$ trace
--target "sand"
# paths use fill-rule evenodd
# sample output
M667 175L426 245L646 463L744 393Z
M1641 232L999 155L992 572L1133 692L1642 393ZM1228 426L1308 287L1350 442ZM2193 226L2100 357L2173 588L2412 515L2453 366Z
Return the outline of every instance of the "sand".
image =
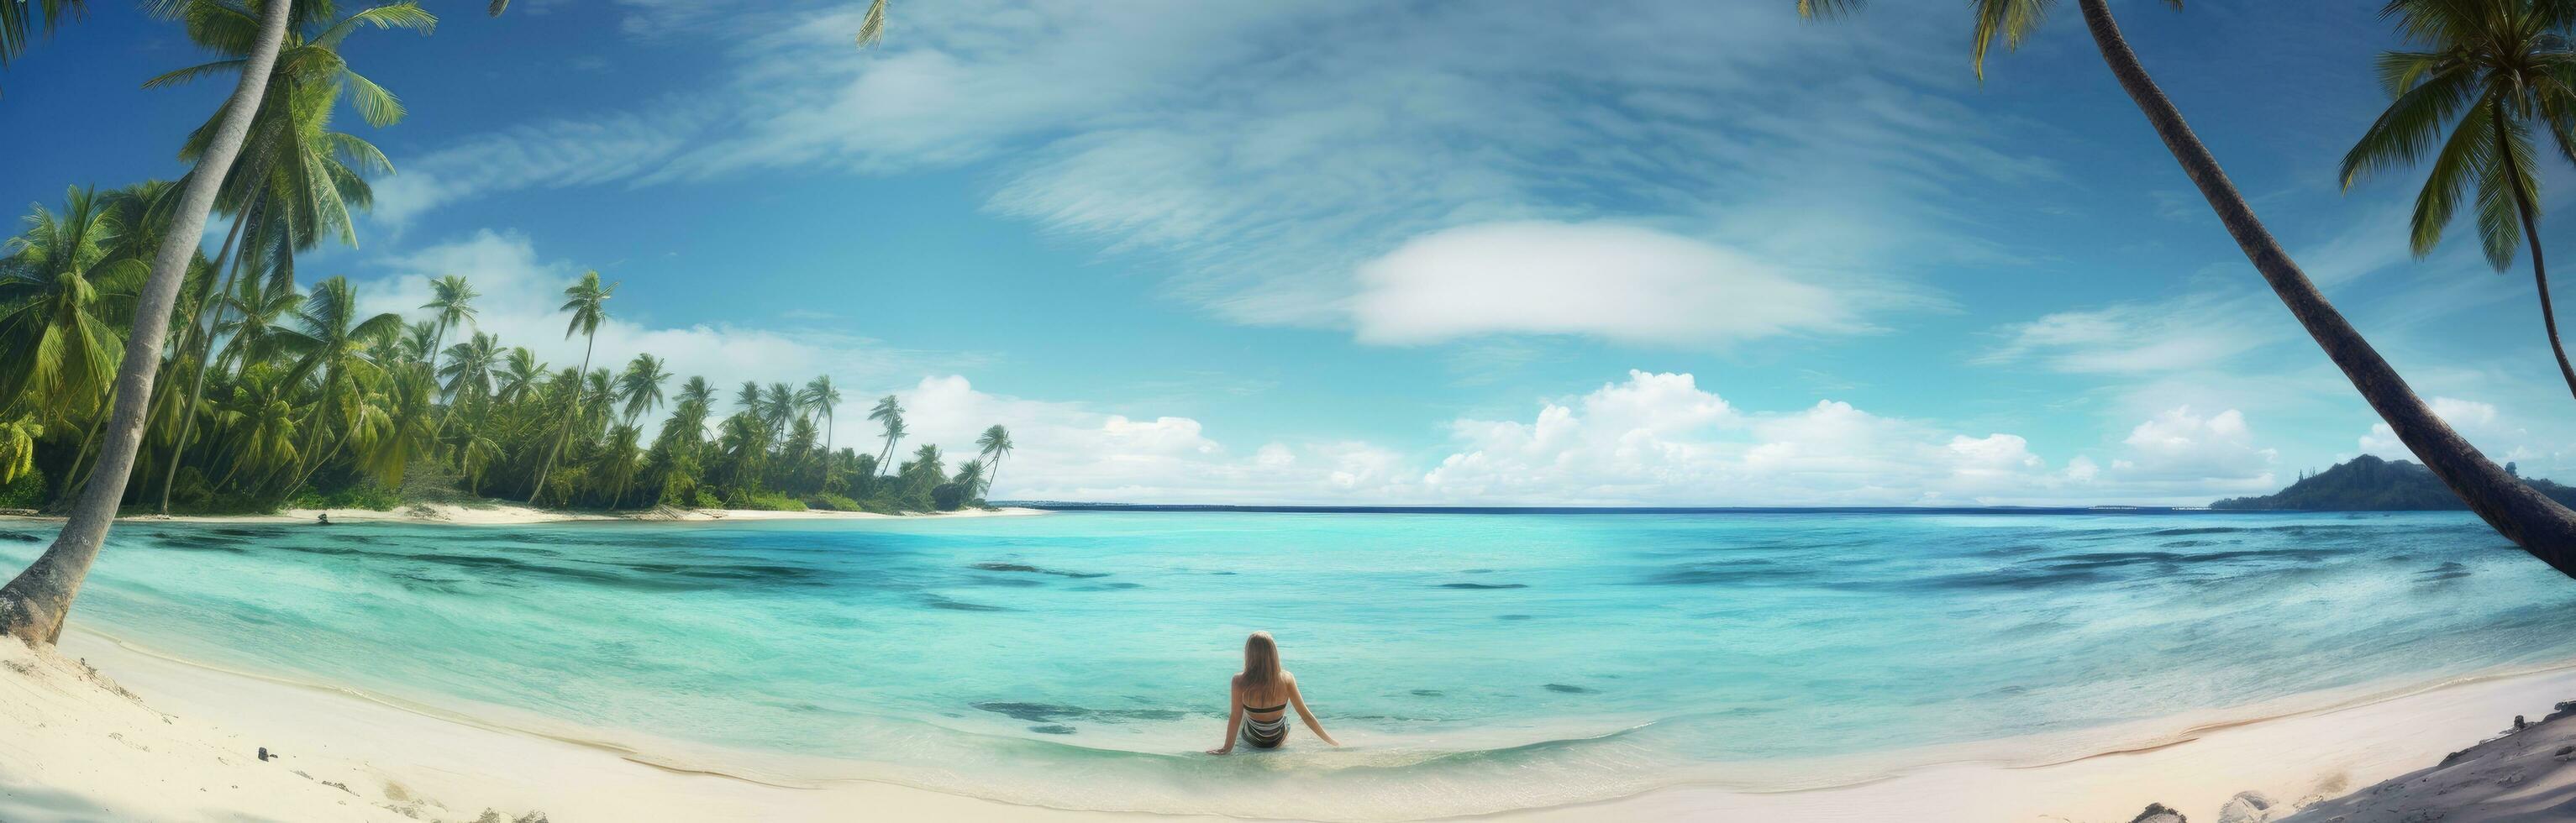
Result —
M540 811L551 821L910 820L1081 821L1149 817L1030 808L868 781L793 788L650 766L617 750L399 706L344 690L311 687L194 665L126 646L74 626L58 652L0 641L0 820L283 820L477 820L488 809L502 822ZM1499 821L1687 820L2126 823L2148 802L2163 802L2204 823L2270 823L2300 805L2315 808L2297 823L2563 820L2576 780L2555 748L2576 743L2576 718L2548 724L2479 748L2452 769L2431 770L2448 752L2503 732L2517 713L2537 719L2562 697L2576 696L2576 670L2562 669L2469 682L2323 711L2193 732L2159 748L2034 767L1965 763L1921 769L1860 786L1770 794L1682 786L1606 802L1495 815ZM2266 814L2222 814L2223 806L2249 789L2277 799ZM2400 788L2331 802L2326 799L2393 777ZM283 757L263 763L254 754L263 745Z
M795 520L859 520L904 517L965 518L1046 514L1043 510L1015 507L891 515L863 512L708 509L670 510L666 513L604 513L551 510L497 501L486 501L470 504L439 503L407 505L387 512L359 509L287 509L277 514L193 516L126 516L120 521L140 522L247 523L251 524L312 523L324 512L336 523L375 522L436 523L473 526L628 520L687 522ZM61 521L60 517L0 515L0 520Z

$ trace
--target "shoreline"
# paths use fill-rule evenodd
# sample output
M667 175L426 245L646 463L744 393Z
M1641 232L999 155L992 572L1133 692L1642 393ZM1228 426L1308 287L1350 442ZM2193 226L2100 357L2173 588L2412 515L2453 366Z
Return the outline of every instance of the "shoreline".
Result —
M162 654L74 625L56 655L0 643L0 799L0 819L78 808L144 819L201 819L240 815L287 820L349 819L361 804L394 819L472 820L488 807L508 818L541 809L553 820L827 820L863 813L906 819L1026 820L1226 820L1212 815L1070 810L1022 805L867 779L792 785L669 761L619 745L393 701L352 689L235 672ZM1623 797L1454 818L1549 823L1602 819L1681 820L1709 819L2124 822L2152 801L2207 820L2241 792L2257 791L2296 807L2320 803L2436 763L2447 753L2496 737L2519 714L2538 718L2560 699L2576 696L2576 660L2541 668L2464 676L2407 688L2354 691L2335 705L2276 714L2241 706L2149 744L2035 765L1963 757L1845 785L1768 792L1700 783L1666 786ZM249 756L264 745L291 759L262 764ZM63 806L26 806L39 795ZM147 777L166 785L147 793Z
M280 524L315 524L318 514L329 513L333 523L397 523L423 525L485 526L601 522L687 523L692 522L745 522L787 520L874 520L1032 516L1050 514L1048 510L1020 507L894 514L816 510L792 511L729 509L642 510L631 512L592 512L553 510L497 501L472 504L440 503L413 504L392 510L346 509L321 510L292 508L271 514L207 515L124 515L116 518L119 523ZM49 515L0 514L0 522L61 522L66 518Z

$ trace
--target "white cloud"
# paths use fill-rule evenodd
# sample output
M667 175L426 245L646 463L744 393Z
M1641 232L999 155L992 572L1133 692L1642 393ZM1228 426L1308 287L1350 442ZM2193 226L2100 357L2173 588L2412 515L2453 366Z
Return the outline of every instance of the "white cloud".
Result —
M2243 414L2235 408L2204 416L2186 406L2173 408L2137 425L2126 438L2127 456L2113 463L2111 476L2133 483L2201 490L2218 489L2267 489L2273 485L2272 467L2278 457L2276 449L2257 446Z
M1918 267L1994 257L1956 193L2048 177L2047 165L2013 153L1950 95L1972 88L1950 52L1912 35L1948 15L1896 5L1828 29L1804 24L1784 6L1645 1L1605 6L1540 2L1427 7L1341 0L1300 4L1144 2L1077 4L974 0L903 7L884 47L851 49L857 6L841 3L724 4L719 14L664 0L626 0L632 29L737 44L713 86L630 113L581 114L485 136L412 164L385 188L383 214L396 222L481 193L524 187L662 183L791 169L874 174L989 163L993 210L1171 264L1173 293L1237 322L1347 327L1360 264L1458 227L1517 220L1646 223L1717 248L1736 287L1821 273L1898 279ZM1785 331L1848 331L1866 308L1774 284L1767 294L1801 297L1778 325ZM1462 327L1601 329L1600 321L1539 323L1527 314ZM1686 340L1739 339L1762 330L1738 322L1735 331L1693 332Z
M1799 332L1830 333L1861 331L1860 305L1883 297L1865 289L1833 286L1830 278L1799 277L1736 250L1646 228L1619 224L1516 221L1458 227L1418 238L1360 267L1351 312L1359 340L1375 343L1414 344L1501 333L1584 334L1625 342L1657 344L1726 343Z
M611 298L611 319L599 327L591 368L621 369L638 352L664 357L675 378L667 393L689 376L704 375L728 392L742 380L802 384L818 374L831 374L850 405L863 405L867 387L935 364L949 368L976 362L970 355L938 355L887 348L876 341L816 327L745 328L721 324L657 325L635 314L627 303ZM525 346L555 370L578 366L584 357L585 338L566 335L567 318L558 311L563 292L584 270L566 262L542 260L531 242L522 235L481 231L458 240L431 246L380 261L390 275L358 283L362 311L395 313L411 320L427 315L419 307L431 299L430 281L445 274L463 275L481 294L472 327L449 331L449 343L465 339L475 330L494 333L505 346ZM862 416L842 413L834 434L836 444L864 434Z

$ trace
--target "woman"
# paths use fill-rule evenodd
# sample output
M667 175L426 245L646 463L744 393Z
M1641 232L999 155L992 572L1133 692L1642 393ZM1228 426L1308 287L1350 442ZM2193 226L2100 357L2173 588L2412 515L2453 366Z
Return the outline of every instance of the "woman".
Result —
M1212 755L1229 755L1238 738L1256 748L1269 749L1282 745L1289 729L1284 712L1292 706L1305 724L1323 741L1334 746L1340 746L1321 726L1304 702L1293 675L1282 668L1276 642L1267 631L1255 631L1245 643L1243 670L1232 678L1230 701L1231 709L1223 746L1207 752Z

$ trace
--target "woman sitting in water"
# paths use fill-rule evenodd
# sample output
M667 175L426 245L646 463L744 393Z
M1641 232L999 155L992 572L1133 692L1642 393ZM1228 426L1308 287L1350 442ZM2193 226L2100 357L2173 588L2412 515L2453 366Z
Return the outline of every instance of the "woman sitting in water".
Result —
M1340 745L1321 726L1304 702L1294 676L1282 668L1276 642L1267 631L1256 631L1245 643L1243 670L1232 678L1229 719L1223 747L1207 752L1213 755L1230 754L1239 738L1256 748L1276 748L1284 741L1289 729L1284 712L1292 706L1308 728L1321 740L1336 747Z

